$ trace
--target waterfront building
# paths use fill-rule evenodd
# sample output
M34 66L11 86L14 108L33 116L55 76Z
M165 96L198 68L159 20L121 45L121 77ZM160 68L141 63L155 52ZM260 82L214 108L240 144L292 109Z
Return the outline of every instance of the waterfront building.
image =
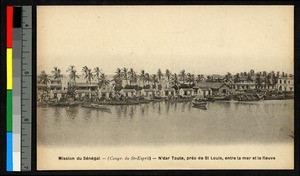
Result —
M82 98L87 97L91 98L92 96L91 97L92 93L90 90L75 90L74 94L75 92L75 98L79 98L80 100Z
M194 92L194 95L202 97L210 97L212 96L212 92L211 88L205 87L194 86L193 88Z
M66 98L67 94L67 90L51 90L49 95L51 100L52 99L53 99L58 101L62 99L62 98Z
M251 79L246 77L240 77L232 86L232 88L239 91L248 90L252 90L256 89L256 84L254 80L256 79L252 78Z
M176 96L176 92L174 88L164 88L166 89L162 89L160 92L161 97L175 96L174 97Z
M226 95L231 93L234 91L231 88L231 87L224 83L208 82L201 82L203 83L198 83L196 86L200 88L205 89L203 88L211 89L211 95L213 95L226 94Z
M136 96L137 92L135 89L121 89L119 92L121 95L127 98L132 98Z
M115 93L115 91L108 89L100 89L99 92L99 98L103 98L108 99L112 98L116 96Z
M153 97L157 96L157 91L154 89L142 89L141 92L141 96L149 98L153 98Z
M282 91L289 92L294 92L294 79L293 75L288 75L286 76L282 76L278 77L277 82L277 84L275 86L276 90L282 92Z
M40 102L43 100L43 97L46 97L47 93L48 89L47 91L48 88L46 84L37 84L37 101Z
M179 91L179 95L182 97L192 97L194 94L194 90L191 88L180 88Z
M216 82L223 83L225 82L225 76L216 74L214 74L211 76L212 82Z

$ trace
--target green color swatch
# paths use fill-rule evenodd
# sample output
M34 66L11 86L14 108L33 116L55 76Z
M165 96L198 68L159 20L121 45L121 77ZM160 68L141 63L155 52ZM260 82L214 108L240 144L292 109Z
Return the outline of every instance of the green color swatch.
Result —
M7 90L6 103L6 119L7 131L10 131L11 133L12 129L12 90Z

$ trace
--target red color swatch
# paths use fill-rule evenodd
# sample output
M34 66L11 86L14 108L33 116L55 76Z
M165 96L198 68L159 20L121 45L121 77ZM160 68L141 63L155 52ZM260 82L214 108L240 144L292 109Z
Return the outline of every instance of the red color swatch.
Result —
M7 48L12 48L12 35L13 19L13 7L11 6L7 6L7 32L6 30L7 36Z

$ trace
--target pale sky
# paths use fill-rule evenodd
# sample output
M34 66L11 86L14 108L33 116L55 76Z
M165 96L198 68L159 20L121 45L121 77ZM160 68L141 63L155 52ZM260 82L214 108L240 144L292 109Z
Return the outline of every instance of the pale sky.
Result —
M69 65L75 65L79 72L84 65L93 68L97 66L107 74L113 74L117 68L133 68L138 72L143 69L150 73L156 73L159 67L163 72L168 68L174 73L184 69L188 72L196 74L225 74L229 72L233 73L252 70L258 71L284 71L288 73L293 73L294 47L294 10L293 6L67 6L38 6L37 11L37 71L45 70L49 73L55 65L65 73Z

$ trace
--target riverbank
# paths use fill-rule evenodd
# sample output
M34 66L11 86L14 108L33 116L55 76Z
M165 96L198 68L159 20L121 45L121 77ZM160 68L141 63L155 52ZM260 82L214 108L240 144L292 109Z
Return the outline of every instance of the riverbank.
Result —
M164 102L173 103L188 102L192 102L192 100L196 97L188 97L180 98L174 97L172 98L164 98L142 99L129 99L131 98L124 100L112 100L114 99L99 101L81 101L75 100L69 101L63 100L65 101L59 101L39 102L38 101L37 106L76 106L89 103L92 103L100 105L131 105L146 104L152 102ZM295 95L291 94L269 94L249 93L245 93L241 94L236 94L224 96L215 96L206 98L206 101L214 102L217 101L252 101L273 100L280 100L293 99Z

